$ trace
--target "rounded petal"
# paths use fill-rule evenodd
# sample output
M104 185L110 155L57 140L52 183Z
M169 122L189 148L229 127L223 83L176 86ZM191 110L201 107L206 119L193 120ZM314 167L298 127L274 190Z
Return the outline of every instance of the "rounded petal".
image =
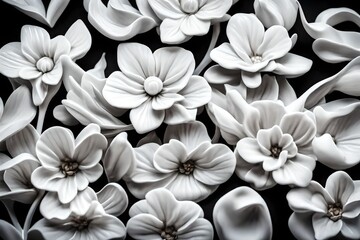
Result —
M247 162L252 164L256 164L264 162L268 160L272 160L272 156L271 158L270 153L269 151L269 155L265 155L261 148L260 147L258 141L255 139L251 138L247 137L249 138L244 138L242 139L237 143L236 150L241 157L241 158Z
M127 233L134 239L140 240L141 239L161 239L160 235L161 231L165 224L160 220L154 216L150 214L141 214L131 217L127 223Z
M272 224L270 214L267 205L260 195L255 191L248 187L239 187L229 192L220 198L215 205L213 213L214 224L217 232L220 239L271 239L272 235Z
M221 0L223 1L215 0L208 0L195 15L196 15L196 17L200 19L205 20L219 19L223 17L230 8L232 5L232 0Z
M21 32L21 49L25 57L30 61L35 64L37 60L44 56L51 56L50 53L50 36L46 30L40 27L35 26L31 25L26 25L22 27Z
M168 18L172 19L176 19L180 18L186 14L181 11L181 9L179 1L175 0L169 0L165 1L161 0L149 0L148 2L155 13L159 18L163 20Z
M185 108L182 104L176 103L170 108L165 110L165 117L164 122L169 125L174 125L192 122L196 119L197 109L189 109Z
M125 191L119 184L114 183L110 183L106 185L97 193L98 202L99 201L100 202L104 209L106 213L114 216L118 216L122 214L126 209L128 204L128 199L127 195Z
M354 193L355 187L354 183L350 176L345 172L341 171L336 171L338 172L335 172L329 176L326 182L325 189L329 192L330 196L334 199L335 202L341 201L339 202L344 206L347 202L350 196Z
M71 50L69 53L69 55L74 61L83 57L89 50L91 46L92 42L91 34L82 20L76 20L70 27L67 31L65 35L64 35L71 45Z
M126 236L126 229L124 225L117 217L107 214L106 215L102 215L101 217L94 218L91 222L88 229L88 232L84 231L86 235L85 234L86 238L101 239L117 239L124 240Z
M312 65L312 60L306 58L301 56L290 53L288 53L284 56L276 60L276 66L274 70L273 69L273 73L281 75L285 75L288 78L294 78L302 75L308 72L310 69Z
M208 220L203 218L198 218L200 219L197 219L185 229L183 227L182 229L177 231L178 237L181 239L193 239L195 238L199 240L204 240L213 239L214 233L214 232L213 228L211 224Z
M304 213L306 214L300 213L293 213L290 217L288 223L289 228L292 233L296 238L296 239L303 240L315 240L315 235L312 223L312 214L310 213Z
M152 131L153 130L159 127L162 123L165 117L165 111L163 110L154 110L151 105L151 102L149 99L138 107L131 110L130 113L130 119L137 133L141 134Z
M53 239L66 240L71 239L75 236L76 232L76 228L74 228L70 225L60 224L56 224L44 218L38 221L33 225L29 231L29 234L37 234L42 236L43 238L48 239Z
M185 99L180 102L180 104L187 108L196 108L202 106L206 104L210 101L211 97L211 88L210 86L204 78L199 76L191 76L191 77L188 83L179 93L181 95L185 97Z
M312 215L312 222L316 239L327 239L333 237L335 237L340 231L343 225L343 221L333 221L329 218L323 213L316 213Z
M208 20L203 20L199 18L195 15L189 15L184 18L181 24L180 29L185 35L192 36L200 36L204 35L208 33L210 28L210 23L212 23Z
M21 43L19 42L12 42L3 46L0 50L0 72L4 75L11 78L15 78L19 77L19 73L21 69L25 68L29 68L33 69L35 65L24 56L21 50Z
M161 42L165 43L166 44L179 44L184 42L190 39L191 37L184 34L180 29L181 25L184 20L185 19L175 19L165 18L161 23L160 28L160 32Z
M181 163L183 163L187 160L188 154L184 144L177 140L173 139L170 142L159 147L157 151L155 152L153 160L154 167L159 171L163 173L166 173L177 172L179 167Z

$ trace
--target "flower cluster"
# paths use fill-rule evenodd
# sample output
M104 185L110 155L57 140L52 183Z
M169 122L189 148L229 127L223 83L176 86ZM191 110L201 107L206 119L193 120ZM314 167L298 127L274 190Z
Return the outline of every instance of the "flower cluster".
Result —
M337 238L360 239L360 181L353 175L360 162L360 56L360 32L337 30L334 25L348 21L359 24L360 14L349 8L331 8L321 12L314 22L308 22L306 5L296 0L251 0L253 14L242 10L243 2L235 0L109 0L106 5L100 0L68 1L50 1L47 7L42 1L4 0L0 5L0 10L14 7L27 15L21 19L20 39L10 40L0 46L0 76L3 80L2 86L12 88L10 94L0 93L0 200L4 206L0 221L0 238L24 240L33 239L180 239L279 239L279 229L288 229L289 236L304 240ZM312 37L314 39L312 49L319 58L308 59L312 52L301 50ZM300 80L314 79L312 86L305 85L303 92L295 88ZM28 23L27 16L45 24L45 28ZM321 80L316 68L327 65ZM333 68L327 64L345 62L349 63ZM286 226L281 225L284 221L272 221L279 216L285 218ZM23 209L26 215L23 222L18 219ZM305 40L298 27L311 37ZM58 19L64 23L55 25Z

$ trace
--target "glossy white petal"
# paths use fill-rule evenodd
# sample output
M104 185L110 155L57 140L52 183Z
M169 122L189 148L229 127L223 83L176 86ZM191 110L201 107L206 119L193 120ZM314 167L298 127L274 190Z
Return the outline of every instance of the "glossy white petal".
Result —
M153 130L159 127L162 123L165 117L165 111L163 110L154 110L151 105L151 102L149 99L138 107L131 110L130 113L130 119L137 133L141 134L152 131Z
M207 82L203 77L197 76L191 76L188 83L179 93L181 95L185 97L185 99L180 102L181 104L187 108L196 108L202 106L206 104L210 101L211 97L211 88Z
M90 48L92 43L92 39L89 31L86 26L82 20L77 20L76 22L72 24L70 28L67 31L65 35L64 35L71 45L71 50L69 54L70 57L74 60L80 59L81 58L88 52Z
M8 77L15 78L20 76L19 73L22 68L32 68L34 67L34 63L33 63L26 58L21 50L21 43L19 42L12 42L3 46L0 50L0 72L4 75Z
M104 209L106 213L111 215L118 216L122 214L126 209L128 204L128 199L127 195L125 191L119 184L114 183L110 183L106 185L97 193L98 202L99 201L100 202Z

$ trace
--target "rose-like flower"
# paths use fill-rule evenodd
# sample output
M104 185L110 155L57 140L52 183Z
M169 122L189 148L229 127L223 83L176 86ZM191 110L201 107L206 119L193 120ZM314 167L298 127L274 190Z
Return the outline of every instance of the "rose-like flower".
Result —
M78 192L83 190L88 186L89 182L95 182L102 174L103 169L99 163L102 157L103 153L107 146L107 140L100 132L99 126L95 124L90 124L81 131L75 140L71 131L65 128L56 126L48 129L41 135L36 145L36 152L37 156L40 161L42 166L36 169L31 176L31 181L35 187L49 191L58 193L59 200L64 204L68 203L75 198Z
M233 4L233 0L148 0L151 7L154 12L158 17L162 21L160 25L160 35L162 43L177 44L187 41L193 36L199 36L207 34L211 24L217 21L220 21L225 18L227 12Z
M258 17L266 28L268 28L274 25L279 25L283 26L288 30L290 30L296 21L298 9L297 0L254 0L254 8L256 16Z
M313 181L305 188L292 189L287 195L287 199L290 207L294 212L289 219L289 227L294 236L300 240L327 239L341 235L348 239L360 239L359 225L360 217L360 181L353 181L347 173L339 171L330 175L327 180L324 188L317 182Z
M41 105L50 91L57 91L60 86L59 83L62 77L63 71L60 61L61 56L69 56L74 60L78 59L84 56L91 46L91 35L83 22L79 20L72 25L64 36L58 36L52 39L46 30L36 26L26 25L21 28L21 42L12 42L7 44L0 49L0 73L10 78L20 78L21 83L30 83L32 87L32 97L35 105Z
M166 143L160 146L155 143L147 143L135 149L136 158L134 170L129 172L125 180L129 189L133 195L139 198L143 198L148 191L159 187L164 187L170 190L178 200L186 200L199 201L204 199L217 189L219 185L225 182L230 178L234 171L235 165L235 158L233 152L225 144L211 144L211 140L207 133L206 127L200 122L189 123L167 127L164 138Z
M272 224L269 210L265 202L257 192L248 187L239 187L222 196L216 203L214 207L213 214L214 223L219 239L224 240L239 239L237 240L258 239L271 239L272 235Z
M221 66L227 69L236 70L241 70L242 80L248 88L257 88L261 83L261 72L268 72L286 76L287 77L295 77L306 73L312 65L312 61L297 55L288 52L292 47L293 43L289 36L287 31L284 27L277 25L271 27L265 31L264 27L258 18L253 14L246 14L240 13L232 16L227 25L227 33L230 43L224 43L212 50L210 54L211 58Z
M329 167L339 170L351 167L359 163L360 161L359 153L360 149L360 134L359 130L360 102L356 99L340 99L316 107L313 111L316 119L317 131L317 137L314 138L312 144L314 152L318 158L318 161Z
M93 201L84 214L80 215L73 213L67 218L63 220L55 219L48 220L44 218L35 223L29 231L29 236L36 236L32 239L38 239L42 237L46 239L96 239L125 239L126 231L124 224L116 217L106 213L104 209L100 203L96 201Z
M121 72L117 71L111 74L106 81L105 85L102 92L104 97L109 104L115 108L130 109L130 119L135 129L139 133L146 133L159 127L164 122L168 124L176 124L188 122L195 119L197 108L204 105L210 101L211 95L211 88L203 77L192 75L195 67L195 61L191 52L179 47L169 47L161 48L152 53L150 49L144 45L136 43L123 43L118 46L118 62Z
M64 71L63 82L67 92L66 99L62 100L62 105L58 105L53 111L54 117L66 125L75 125L80 123L85 126L94 123L99 125L103 134L107 137L111 137L115 136L120 132L133 129L132 124L126 124L117 118L127 111L126 110L113 107L107 103L102 94L103 89L106 81L104 71L107 64L104 53L101 58L94 68L87 71L86 72L75 63L68 57L62 57L62 63Z
M213 229L211 223L204 218L204 213L200 206L193 202L189 201L178 201L171 192L163 188L159 188L151 191L146 194L145 200L142 200L134 204L129 211L130 219L127 224L127 232L133 239L193 239L206 240L213 239Z

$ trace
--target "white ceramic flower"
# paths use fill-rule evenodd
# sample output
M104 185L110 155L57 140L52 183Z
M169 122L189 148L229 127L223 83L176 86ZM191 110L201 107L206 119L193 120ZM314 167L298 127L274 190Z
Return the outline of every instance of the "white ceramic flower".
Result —
M299 76L307 72L311 67L312 61L303 57L290 53L289 52L293 44L286 29L279 25L272 26L265 31L264 27L258 18L253 14L238 13L232 16L227 25L227 33L230 43L224 43L212 50L210 54L211 58L221 66L227 69L236 70L241 70L241 77L246 86L250 88L257 88L261 83L261 72L268 72L289 77L294 77Z
M12 5L25 14L48 26L53 27L67 6L70 0L50 0L47 10L41 0L30 1L24 0L2 0L5 2Z
M35 105L41 105L44 101L49 92L54 91L56 92L60 86L59 83L62 77L63 71L60 59L63 56L69 56L74 60L78 59L84 56L91 46L91 35L83 22L79 20L72 25L64 36L58 36L52 39L46 30L40 27L29 25L23 26L21 30L21 42L12 42L5 45L0 49L0 73L10 78L15 79L25 84L31 84L32 88L32 97Z
M145 200L142 200L134 204L129 211L130 219L127 224L127 232L132 238L137 239L191 239L206 240L213 239L213 228L210 222L204 218L204 213L200 206L193 202L189 201L178 201L171 192L163 188L159 188L151 191L146 194Z
M257 192L248 187L238 187L222 196L215 204L213 212L213 216L215 228L220 240L227 240L236 239L240 240L257 239L263 240L272 238L272 223L269 210L265 202Z
M195 119L197 108L204 105L210 101L211 95L211 88L203 77L193 75L195 65L195 61L193 55L190 51L177 47L167 47L161 48L152 53L150 49L146 46L138 43L123 43L118 46L118 62L121 72L117 71L111 74L106 81L105 85L102 92L104 97L109 104L115 108L130 109L130 119L135 129L139 133L146 133L159 127L164 122L170 125L188 122Z
M192 122L192 123L170 126L167 127L164 138L166 143L160 146L155 143L147 143L135 149L136 157L135 169L125 178L128 187L132 194L138 198L143 198L148 191L160 187L164 187L170 190L178 200L186 200L199 201L204 199L217 189L219 185L225 182L232 176L235 166L235 158L233 153L230 148L223 144L211 144L211 140L208 135L205 125L200 122Z
M81 131L75 140L71 131L65 128L57 126L47 129L40 137L36 145L36 152L37 156L40 161L42 166L36 169L31 176L31 181L35 187L49 191L58 193L59 200L64 204L68 203L74 199L79 191L83 190L88 186L89 182L95 182L102 174L103 168L99 163L102 157L103 153L107 146L107 140L100 132L99 126L95 124L90 124Z
M279 25L283 26L288 30L290 30L296 21L298 9L297 0L254 0L254 8L256 16L258 17L266 28L268 28L274 25Z
M44 218L35 223L30 230L29 235L34 239L40 239L41 237L45 239L56 239L60 240L77 239L125 239L126 233L124 224L116 217L106 213L104 209L100 203L96 201L92 201L85 214L80 215L73 213L67 218L63 220L55 219L48 220Z
M59 200L56 193L52 192L48 192L42 200L39 208L40 212L45 218L49 220L58 219L63 220L67 219L74 213L77 215L84 215L94 201L99 202L102 206L106 213L115 216L119 216L126 210L128 203L128 198L125 191L119 184L115 183L110 183L105 186L96 194L92 188L88 187L84 190L79 192L75 198L69 203L63 205Z
M258 101L248 104L242 97L239 92L233 90L226 93L227 101L228 111L214 104L209 106L225 140L230 144L236 145L235 154L237 158L237 166L235 171L238 176L244 180L251 183L256 189L265 189L274 186L276 183L302 186L306 186L312 178L312 172L315 166L315 160L311 148L311 143L316 133L316 128L314 120L310 112L288 112L282 102L269 101L267 100Z
M359 152L360 150L360 132L359 128L360 118L359 120L360 112L360 102L355 99L340 99L315 107L313 112L316 118L317 132L317 137L315 137L312 144L314 152L318 158L318 161L334 169L338 170L352 167L360 162Z
M160 28L160 35L162 43L177 44L187 41L193 36L199 36L207 34L212 23L226 19L226 14L234 2L231 0L148 0L149 4L154 12L161 21Z
M330 175L327 180L324 189L318 182L312 181L307 188L299 188L291 190L287 195L287 199L290 207L294 212L289 219L289 227L294 236L300 240L323 239L327 239L341 235L347 239L360 239L359 223L360 219L360 181L353 181L347 173L339 171Z
M24 128L33 120L36 115L36 109L31 100L31 94L28 88L24 86L20 86L12 92L5 104L0 97L0 142L2 142L11 136L15 134Z
M127 40L133 37L138 34L146 32L158 25L155 17L155 19L151 16L142 15L141 11L144 9L139 7L139 10L135 9L128 0L109 0L106 7L101 0L84 0L84 4L85 8L88 12L88 17L89 21L99 32L108 37L114 40L121 41ZM147 0L136 1L141 3L140 7L147 3Z
M65 99L61 101L62 105L56 106L53 112L54 117L66 125L75 125L80 123L85 126L89 124L94 123L99 125L103 134L107 137L111 137L115 136L120 132L133 129L132 125L123 123L122 121L118 119L127 110L115 108L108 104L101 93L103 89L106 81L104 73L107 64L105 58L104 53L101 58L94 68L87 71L86 72L75 63L68 57L61 58L64 72L63 77L63 81L65 88L68 93Z

